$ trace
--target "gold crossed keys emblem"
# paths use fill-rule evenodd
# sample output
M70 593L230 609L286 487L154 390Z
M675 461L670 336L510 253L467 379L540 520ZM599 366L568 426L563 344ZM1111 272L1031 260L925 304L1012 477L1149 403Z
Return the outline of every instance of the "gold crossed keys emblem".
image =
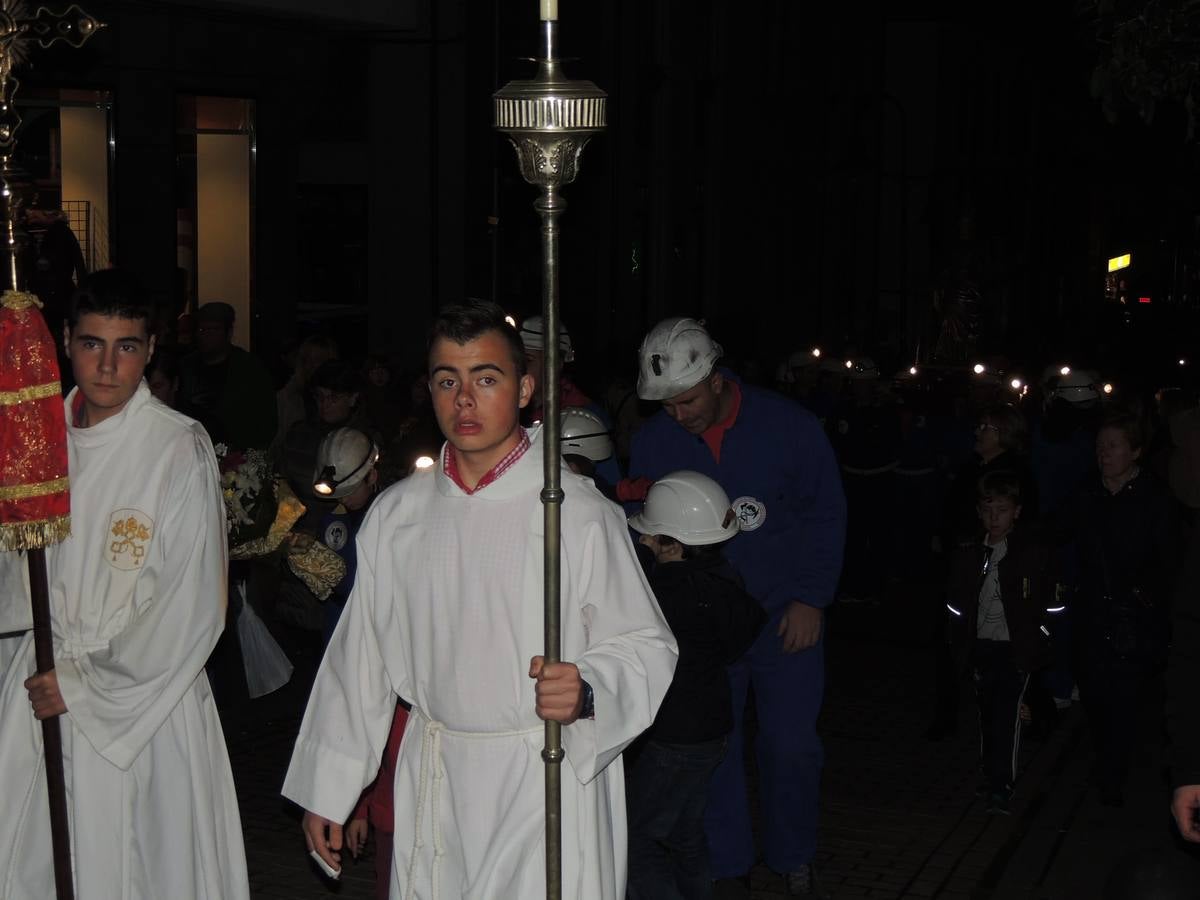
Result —
M21 120L11 101L20 83L12 74L14 68L27 60L31 44L35 43L44 48L61 41L78 48L105 25L73 3L64 12L54 13L44 7L39 7L29 15L30 5L24 0L0 0L0 151L12 150Z
M139 511L126 509L114 512L111 519L110 531L113 538L108 548L111 555L110 562L115 568L129 570L140 568L144 562L147 545L152 535L152 523L147 516Z

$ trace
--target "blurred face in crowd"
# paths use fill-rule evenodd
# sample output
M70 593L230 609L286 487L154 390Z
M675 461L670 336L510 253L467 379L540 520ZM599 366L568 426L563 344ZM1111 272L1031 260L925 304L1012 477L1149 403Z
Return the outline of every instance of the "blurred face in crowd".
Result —
M533 391L533 380L529 375L519 376L508 341L499 332L490 331L462 345L443 337L436 341L430 351L429 387L438 424L452 445L482 474L503 458L516 444L520 410L528 404Z
M149 334L146 319L129 319L92 313L81 314L74 329L68 328L64 334L64 346L72 366L72 371L84 401L83 426L91 426L119 413L136 391L153 350L154 338Z
M1104 427L1098 432L1096 444L1097 462L1103 479L1114 481L1124 480L1131 474L1138 461L1141 451L1133 449L1128 438L1121 429L1113 427Z
M148 378L148 383L151 393L166 406L174 408L179 385L178 379L171 379L160 369L156 369Z
M348 420L353 412L358 400L358 394L333 390L323 387L317 387L313 393L319 418L322 423L330 425L338 425Z
M987 533L989 543L996 543L1011 531L1021 512L1021 506L1008 497L989 497L979 502L977 509L980 520Z
M976 438L974 447L974 451L986 461L990 461L1001 454L1003 450L1000 441L999 429L987 419L985 418L979 421L975 427Z
M728 411L729 394L726 390L723 376L718 372L713 372L710 376L692 388L662 402L662 406L669 416L690 433L700 435L719 422Z
M223 358L231 346L232 331L220 322L212 321L198 321L196 327L196 347L205 358L218 360Z

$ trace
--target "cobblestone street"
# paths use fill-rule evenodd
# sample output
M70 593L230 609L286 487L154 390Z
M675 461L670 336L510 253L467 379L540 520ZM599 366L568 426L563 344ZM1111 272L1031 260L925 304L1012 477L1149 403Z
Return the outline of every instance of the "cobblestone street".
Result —
M1113 866L1132 857L1162 859L1172 866L1196 868L1196 861L1175 848L1162 772L1160 727L1153 716L1140 724L1145 737L1125 809L1101 808L1087 789L1089 754L1080 709L1068 710L1045 743L1024 743L1021 776L1010 816L989 816L975 795L977 739L967 708L959 735L947 741L927 742L930 670L927 646L912 635L914 630L902 607L855 606L835 608L829 620L828 687L821 728L826 751L818 867L824 889L835 899L899 898L1072 900L1101 897ZM297 664L297 675L286 689L225 716L241 804L254 898L370 898L373 872L370 854L346 864L341 884L331 884L316 872L303 850L298 811L278 795L316 656L289 648ZM751 875L755 898L784 897L782 879L760 864Z

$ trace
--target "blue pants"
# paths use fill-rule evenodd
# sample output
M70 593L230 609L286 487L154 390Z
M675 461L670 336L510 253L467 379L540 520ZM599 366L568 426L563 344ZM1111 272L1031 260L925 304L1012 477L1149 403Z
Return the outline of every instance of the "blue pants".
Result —
M758 724L756 743L765 858L771 869L784 874L811 862L816 848L819 783L824 753L815 728L824 690L824 639L811 649L785 655L777 631L780 614L775 614L749 652L729 669L733 699L734 725L726 755L714 774L705 824L711 853L713 878L734 878L748 873L756 860L745 778L743 721L748 689L753 684Z
M711 900L712 884L704 826L704 813L712 774L724 753L725 739L693 744L678 744L647 741L627 775L626 787L629 840L629 859L627 900Z

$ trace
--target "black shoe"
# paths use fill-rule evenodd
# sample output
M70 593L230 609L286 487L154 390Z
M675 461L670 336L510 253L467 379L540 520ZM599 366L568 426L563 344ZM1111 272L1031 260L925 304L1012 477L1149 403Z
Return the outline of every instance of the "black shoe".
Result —
M1100 803L1104 806L1112 808L1123 808L1125 803L1124 793L1121 788L1105 784L1101 784L1098 788L1098 794Z
M749 875L739 877L714 880L713 900L751 900L750 883Z
M1013 794L1013 789L1007 786L998 790L993 790L989 793L985 808L986 812L993 815L1011 815L1010 800Z
M794 871L783 874L786 896L795 897L826 898L826 896L820 889L817 879L817 874L812 864L804 864Z

